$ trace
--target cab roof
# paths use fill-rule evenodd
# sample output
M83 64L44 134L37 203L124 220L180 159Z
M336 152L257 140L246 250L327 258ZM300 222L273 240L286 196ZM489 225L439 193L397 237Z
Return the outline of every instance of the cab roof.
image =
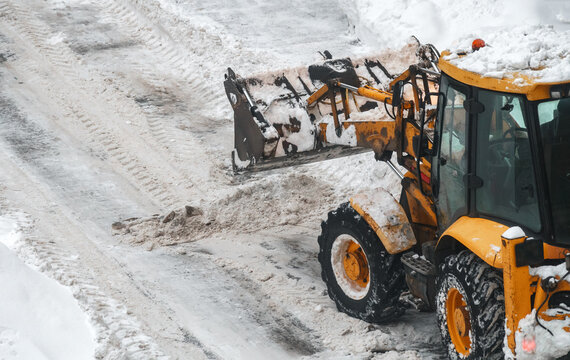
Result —
M507 73L500 78L487 76L477 73L462 69L444 58L451 53L444 51L439 61L439 67L443 73L462 83L480 88L502 92L513 93L525 95L529 101L543 100L551 98L551 88L561 86L565 91L566 96L569 96L570 80L554 82L540 82L528 75L517 72L513 72Z
M474 36L469 36L457 41L451 49L443 52L439 60L439 67L444 73L461 82L470 85L491 90L525 95L530 100L541 100L551 98L551 90L562 91L561 96L570 96L570 31L558 31L550 26L535 26L533 27L522 27L492 31L483 36L483 41Z

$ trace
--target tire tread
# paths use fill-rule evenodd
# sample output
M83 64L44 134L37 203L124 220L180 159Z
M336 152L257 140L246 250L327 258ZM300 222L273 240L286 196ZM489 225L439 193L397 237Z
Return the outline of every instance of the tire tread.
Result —
M399 302L399 296L405 288L404 271L398 255L390 255L384 248L380 240L363 218L353 209L349 202L340 205L338 209L329 212L327 219L321 223L322 232L318 239L320 250L317 258L321 264L321 277L326 284L329 296L336 304L338 310L352 316L371 323L383 323L391 321L401 316L405 309ZM382 274L377 270L373 275L382 283L382 287L377 291L371 290L372 294L364 299L367 303L365 311L351 308L350 304L345 303L335 287L336 281L333 273L329 270L330 254L326 250L331 244L340 228L349 229L360 236L365 243L370 244L378 250L371 255L376 257L378 262L381 266Z
M474 334L475 344L472 344L471 353L466 359L500 359L504 358L503 345L505 333L504 323L505 319L503 281L499 273L470 251L465 250L457 254L448 256L442 264L440 270L441 275L438 281L438 294L445 276L453 275L463 287L468 296L466 300L471 308L472 320L472 330ZM444 342L448 346L450 358L456 358L452 346L449 346L450 340L447 328L444 309L440 309L440 305L438 300L438 318Z

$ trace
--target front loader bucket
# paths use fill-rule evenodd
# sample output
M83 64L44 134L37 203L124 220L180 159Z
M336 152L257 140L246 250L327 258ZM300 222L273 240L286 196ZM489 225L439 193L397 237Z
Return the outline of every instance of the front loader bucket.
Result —
M322 63L312 65L307 68L299 68L265 74L244 79L237 76L232 69L228 69L224 84L228 99L234 111L234 122L235 144L232 156L234 171L245 170L256 171L324 160L366 151L367 149L356 147L356 141L352 141L347 134L342 134L341 124L335 123L336 134L330 134L324 123L332 124L331 104L340 103L339 115L343 120L344 107L348 107L347 94L337 94L328 99L309 104L307 100L325 85L334 81L356 89L364 84L385 89L392 77L377 59L362 59L354 63L349 59L326 59ZM366 100L358 103L354 95L350 106L360 111L366 111L383 105L379 102Z

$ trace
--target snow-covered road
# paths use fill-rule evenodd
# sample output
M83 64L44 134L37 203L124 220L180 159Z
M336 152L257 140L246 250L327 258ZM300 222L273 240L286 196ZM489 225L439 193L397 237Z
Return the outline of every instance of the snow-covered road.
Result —
M240 179L230 176L229 155L233 139L232 118L222 86L223 72L228 65L246 74L310 63L324 48L339 56L356 56L373 51L352 34L342 8L332 2L229 1L117 0L0 0L0 214L15 214L23 236L13 250L37 270L71 288L73 295L95 331L95 357L107 359L296 358L436 359L443 354L433 314L410 311L399 323L375 327L338 313L325 292L316 258L320 219L350 194L361 189L397 183L397 178L368 154ZM201 209L202 214L186 217L186 204ZM163 216L176 209L172 222L161 223Z

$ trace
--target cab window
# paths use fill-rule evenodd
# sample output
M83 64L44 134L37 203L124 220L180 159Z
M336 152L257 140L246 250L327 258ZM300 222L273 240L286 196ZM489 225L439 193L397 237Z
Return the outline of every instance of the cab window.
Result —
M442 80L442 88L445 93L446 105L440 108L440 137L439 150L436 167L438 186L437 200L438 204L438 221L440 228L445 229L459 217L467 214L467 189L465 185L464 177L467 172L467 133L468 115L464 107L464 103L468 96L462 87L450 84L444 76Z
M536 189L529 138L524 116L522 99L518 96L503 94L487 91L480 91L478 99L484 106L485 111L478 116L477 125L476 175L482 180L483 185L476 190L476 210L481 213L522 224L536 232L540 231L541 227Z
M542 150L543 154L543 162L546 173L552 222L555 237L557 242L570 244L570 126L570 98L556 100L550 100L540 103L537 108L539 117L540 131L543 146Z

